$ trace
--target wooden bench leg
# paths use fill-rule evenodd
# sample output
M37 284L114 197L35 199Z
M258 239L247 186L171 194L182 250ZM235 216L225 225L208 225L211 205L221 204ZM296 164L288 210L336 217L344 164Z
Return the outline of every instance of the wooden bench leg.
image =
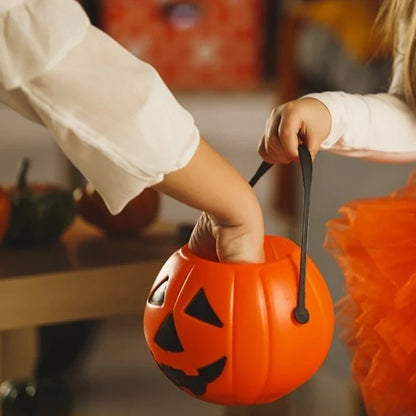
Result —
M3 373L3 332L0 331L0 385L3 380L4 380ZM0 406L0 416L3 416L2 406ZM1 398L1 391L0 393L0 400Z
M3 335L4 333L0 331L0 385L3 380L4 382L3 371Z
M36 328L26 328L22 329L4 331L0 331L0 385L3 381L12 380L26 379L31 377L33 373L33 365L36 357L37 345L37 333ZM2 416L2 406L0 406L0 416Z
M15 380L29 378L33 375L33 365L36 357L37 349L37 332L36 328L22 328L24 329L8 330L9 331L0 332L0 382L11 379Z

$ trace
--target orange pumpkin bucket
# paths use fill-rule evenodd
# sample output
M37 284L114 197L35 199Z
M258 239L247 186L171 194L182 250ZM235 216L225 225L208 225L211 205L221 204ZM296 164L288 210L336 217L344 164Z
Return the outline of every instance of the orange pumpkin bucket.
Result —
M309 190L312 165L309 153L305 147L300 152L305 184L305 205L303 227L302 249L288 239L266 235L264 243L266 261L262 264L228 264L208 261L192 254L186 245L173 254L164 265L156 279L149 295L144 314L144 330L147 343L155 361L164 374L183 390L197 398L217 404L259 404L276 400L294 390L308 380L320 367L327 355L332 339L334 323L333 306L327 286L318 269L306 255L307 229L309 205ZM252 186L269 167L264 163L251 182ZM305 148L309 159L305 161Z

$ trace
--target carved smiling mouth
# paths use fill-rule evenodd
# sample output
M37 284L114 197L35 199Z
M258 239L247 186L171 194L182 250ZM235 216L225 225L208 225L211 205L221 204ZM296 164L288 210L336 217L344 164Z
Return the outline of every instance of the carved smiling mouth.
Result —
M223 372L226 362L226 357L224 356L208 365L198 368L196 376L189 376L182 370L163 364L159 364L153 355L159 367L165 375L179 387L187 389L197 396L201 396L206 393L208 384L214 382ZM184 348L180 339L176 326L173 311L170 311L161 324L154 338L154 341L158 347L165 351L176 353L184 352ZM218 317L210 304L206 295L204 289L200 289L195 295L185 309L185 314L204 323L220 328L223 328L223 323ZM149 298L148 303L154 306L163 306L169 278L165 278L153 291Z
M164 372L165 375L181 388L185 388L191 391L195 396L202 396L206 391L208 384L216 380L223 372L226 362L226 357L223 357L218 360L206 366L197 369L198 375L194 376L189 376L182 370L178 369L162 364L158 364L160 369Z

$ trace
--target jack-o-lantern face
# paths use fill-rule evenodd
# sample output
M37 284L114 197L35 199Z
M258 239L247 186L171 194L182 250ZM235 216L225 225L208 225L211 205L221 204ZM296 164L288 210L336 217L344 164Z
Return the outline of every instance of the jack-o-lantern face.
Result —
M312 261L308 260L306 287L306 303L310 316L309 322L303 326L296 322L292 314L297 302L299 259L300 249L289 240L277 237L265 237L266 263L248 265L224 264L207 261L192 254L186 246L174 253L164 266L155 281L145 308L144 325L146 341L158 366L174 383L193 396L218 404L244 404L269 402L283 396L299 386L312 376L322 363L328 351L331 342L333 329L333 312L332 303L325 283Z
M206 392L207 384L216 380L221 374L225 366L226 361L226 357L222 357L214 362L197 369L197 376L188 376L183 370L174 368L164 364L159 363L160 369L176 384L180 387L186 388L194 394L198 396L202 395ZM187 315L210 325L222 328L223 324L215 313L210 304L203 289L200 289L184 311ZM174 319L173 313L170 312L160 326L154 338L155 343L161 348L166 351L175 352L183 352L184 350L177 331ZM152 305L162 306L165 298L168 281L166 278L153 292L149 298L148 302Z

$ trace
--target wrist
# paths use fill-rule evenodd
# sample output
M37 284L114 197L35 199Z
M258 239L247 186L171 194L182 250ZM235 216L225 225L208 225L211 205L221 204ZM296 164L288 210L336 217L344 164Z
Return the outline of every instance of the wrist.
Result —
M263 223L263 220L261 208L257 198L252 188L241 177L241 182L235 185L232 191L230 191L230 199L227 204L225 203L214 207L213 211L207 210L214 219L218 225L230 227L249 227L256 228Z
M217 242L217 251L220 261L229 262L231 258L233 263L260 263L264 262L264 252L263 248L264 240L264 227L262 211L254 193L247 195L247 199L243 198L235 201L236 212L230 212L228 216L220 218L210 215L213 221L213 228L212 232Z
M166 175L163 182L155 186L156 189L188 205L206 212L213 216L219 224L230 226L245 224L252 215L256 216L260 210L256 196L250 186L234 167L213 149L202 139L193 158L185 167L175 172Z
M214 238L215 250L220 261L229 262L261 262L265 259L263 253L264 231L262 212L256 196L253 190L244 178L220 155L211 148L202 138L198 148L188 165L176 172L166 175L165 180L155 188L178 200L203 211L209 215L205 216L191 239L191 250L207 258L211 258L206 252L212 250L211 242L207 250L201 247L208 245L200 234L205 235L206 228L210 230L209 234ZM203 221L208 217L207 224Z
M328 118L328 130L320 145L321 149L328 149L337 143L342 136L345 129L345 123L340 119L339 114L338 108L339 104L337 94L337 92L325 92L321 93L312 93L305 96L300 99L305 99L314 100L318 102L322 105L322 108L326 110L325 113Z

